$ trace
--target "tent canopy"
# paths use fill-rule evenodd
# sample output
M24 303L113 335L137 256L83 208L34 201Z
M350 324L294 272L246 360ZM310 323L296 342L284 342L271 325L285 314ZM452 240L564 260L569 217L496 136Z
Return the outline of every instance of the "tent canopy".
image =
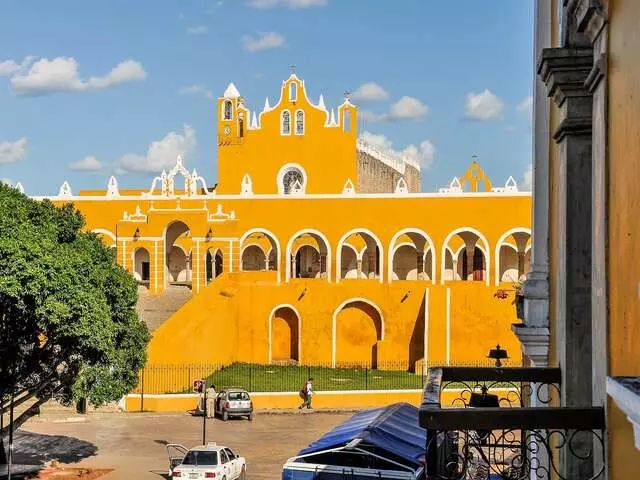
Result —
M356 414L324 435L308 447L300 451L298 455L306 455L344 446L355 440L360 440L359 446L372 446L388 452L413 464L422 464L424 460L426 440L426 430L419 426L418 408L406 403L396 403L385 407L366 411Z

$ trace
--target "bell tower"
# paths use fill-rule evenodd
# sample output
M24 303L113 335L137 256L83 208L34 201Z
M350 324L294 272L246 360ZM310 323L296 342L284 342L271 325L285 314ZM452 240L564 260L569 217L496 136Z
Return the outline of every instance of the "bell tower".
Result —
M247 129L247 111L244 107L244 99L240 96L239 92L233 83L230 83L222 97L218 98L217 106L218 130L218 144L219 146L239 143L244 137Z

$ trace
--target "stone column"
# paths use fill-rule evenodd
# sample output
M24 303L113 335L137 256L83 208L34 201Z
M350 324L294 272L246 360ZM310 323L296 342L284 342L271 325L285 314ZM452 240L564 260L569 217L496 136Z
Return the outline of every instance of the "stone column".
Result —
M368 263L369 273L368 277L371 278L376 278L376 268L377 260L375 251L373 252L369 252L368 255Z
M525 259L526 253L523 251L519 250L517 254L518 256L518 280L520 279L525 272Z
M357 259L357 278L359 279L361 278L362 270L362 259Z
M320 256L320 277L322 278L326 278L327 276L327 253L322 253L321 251Z
M453 277L452 280L456 280L457 279L458 271L458 260L457 258L452 260Z
M592 193L592 147L591 134L592 98L584 85L593 63L593 53L591 49L583 48L551 48L543 50L538 71L546 84L550 95L559 108L561 120L553 136L557 146L557 164L554 176L557 184L557 200L553 206L557 223L557 231L552 248L556 259L558 280L557 289L554 293L556 310L558 357L563 369L563 403L572 406L591 406L591 239L592 217L591 201ZM580 374L589 372L588 379Z
M291 262L290 260L291 266L291 273L290 278L296 278L296 264L297 264L295 255L291 255Z
M474 274L474 257L475 245L469 246L467 244L466 248L467 270L467 278L464 280L472 281Z
M419 280L423 280L425 279L424 266L424 252L422 251L417 251L417 271L416 278Z

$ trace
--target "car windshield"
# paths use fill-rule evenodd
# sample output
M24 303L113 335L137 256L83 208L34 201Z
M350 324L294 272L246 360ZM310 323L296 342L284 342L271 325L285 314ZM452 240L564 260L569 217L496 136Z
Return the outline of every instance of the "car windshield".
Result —
M246 392L229 392L228 397L231 400L248 400L249 398L248 393Z
M192 450L187 453L184 458L182 462L183 465L218 465L218 459L217 452L213 451L197 451Z

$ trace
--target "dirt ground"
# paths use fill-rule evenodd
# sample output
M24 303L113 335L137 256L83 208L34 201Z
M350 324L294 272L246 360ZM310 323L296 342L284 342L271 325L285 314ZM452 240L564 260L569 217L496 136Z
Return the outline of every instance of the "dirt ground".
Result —
M114 470L102 478L106 480L123 479L164 479L168 465L165 443L179 443L189 447L202 444L202 418L184 415L124 414L87 415L81 422L28 422L18 436L15 448L16 455L44 461L57 458L76 467L108 469ZM220 420L207 420L207 439L229 447L247 459L247 475L250 480L278 480L281 476L281 469L284 461L352 414L317 413L297 413L291 414L257 414L253 422L241 419L224 422Z

